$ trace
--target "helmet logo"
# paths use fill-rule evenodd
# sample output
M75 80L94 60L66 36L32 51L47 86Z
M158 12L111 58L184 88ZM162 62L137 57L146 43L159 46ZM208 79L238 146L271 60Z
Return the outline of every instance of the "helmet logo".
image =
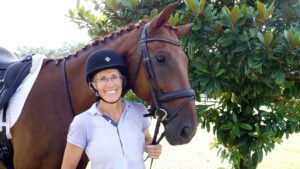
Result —
M105 60L106 61L108 62L112 59L110 57L106 57Z

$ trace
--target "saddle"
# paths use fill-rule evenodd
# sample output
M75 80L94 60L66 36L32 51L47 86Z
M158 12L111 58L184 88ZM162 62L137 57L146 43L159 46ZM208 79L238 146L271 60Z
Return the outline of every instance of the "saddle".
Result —
M29 54L31 55L26 56L23 60L14 62L8 62L0 63L0 110L4 109L3 110L3 122L6 122L6 111L8 104L9 100L14 93L25 78L29 73L32 65L32 58L33 54ZM11 142L8 138L7 140L6 131L7 130L5 126L2 126L2 130L0 133L0 162L2 162L6 168L11 169L13 169L13 149L11 143Z
M5 63L0 63L0 111L7 104L10 98L28 74L29 74L32 63L32 54L31 54L27 56L23 59L23 60L15 62Z

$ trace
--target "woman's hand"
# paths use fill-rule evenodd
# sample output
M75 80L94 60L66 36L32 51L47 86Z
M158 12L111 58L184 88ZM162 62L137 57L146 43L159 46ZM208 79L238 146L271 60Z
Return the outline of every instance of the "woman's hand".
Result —
M151 143L149 144L146 143L145 148L145 152L148 153L149 157L154 159L158 159L160 155L162 150L162 146L159 144L155 145L151 145Z
M144 150L147 154L148 152L149 157L151 157L153 159L158 159L162 151L162 147L161 144L152 145L152 139L151 135L149 131L149 129L148 129L144 132L145 138L145 148Z

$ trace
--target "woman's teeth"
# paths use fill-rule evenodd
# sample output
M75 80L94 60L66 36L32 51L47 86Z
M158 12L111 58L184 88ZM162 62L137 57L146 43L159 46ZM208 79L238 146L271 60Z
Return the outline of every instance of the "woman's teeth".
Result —
M116 91L117 90L113 90L111 91L106 91L106 93L111 94L115 93Z

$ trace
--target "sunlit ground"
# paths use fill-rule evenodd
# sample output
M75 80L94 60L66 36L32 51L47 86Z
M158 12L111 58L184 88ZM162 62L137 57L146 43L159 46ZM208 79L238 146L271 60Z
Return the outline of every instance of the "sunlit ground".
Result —
M176 146L171 146L164 140L162 141L163 149L161 156L158 160L154 160L153 164L152 169L230 169L229 164L225 161L222 163L219 157L217 157L217 149L210 150L210 144L214 137L212 134L208 133L204 130L198 129L197 133L194 138L190 143L186 145ZM275 150L271 151L273 152L267 156L265 156L262 163L260 163L258 169L300 169L300 134L295 134L290 136L289 140L285 140L281 145L277 144ZM146 163L146 168L149 169L150 159ZM90 169L89 165L86 169ZM152 125L154 128L154 123ZM153 128L150 129L153 131Z

